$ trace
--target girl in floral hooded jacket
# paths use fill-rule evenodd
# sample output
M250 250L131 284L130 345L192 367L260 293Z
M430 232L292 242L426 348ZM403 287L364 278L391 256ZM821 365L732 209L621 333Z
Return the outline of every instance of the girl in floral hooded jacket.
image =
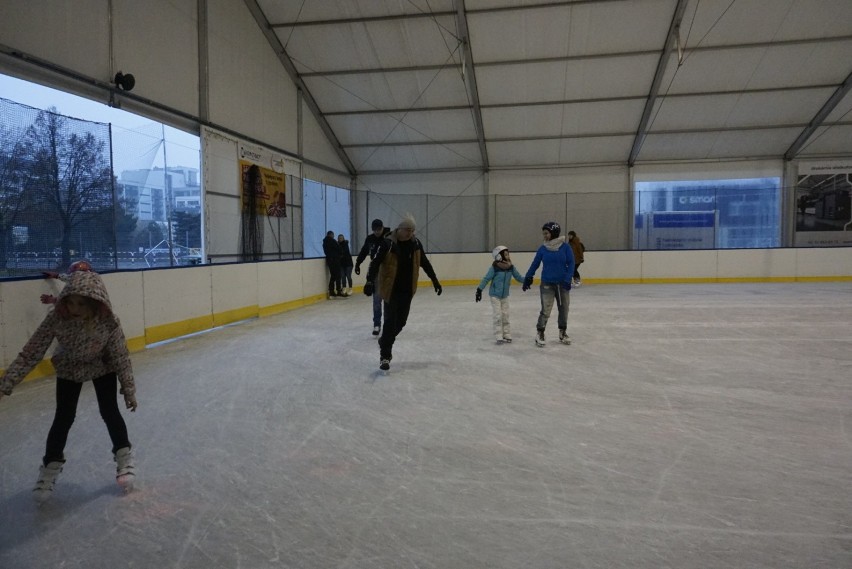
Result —
M126 408L136 411L135 383L125 337L118 319L113 313L105 285L98 273L83 271L69 274L66 285L59 294L54 308L49 312L17 357L0 377L0 401L43 359L54 338L58 345L51 360L56 371L56 413L47 438L45 453L34 492L37 500L42 501L52 493L56 479L65 462L64 451L68 434L75 418L77 405L83 382L92 381L101 415L106 424L113 446L112 450L117 464L117 482L126 490L131 489L135 477L133 459L126 426L117 403L117 384L120 384Z

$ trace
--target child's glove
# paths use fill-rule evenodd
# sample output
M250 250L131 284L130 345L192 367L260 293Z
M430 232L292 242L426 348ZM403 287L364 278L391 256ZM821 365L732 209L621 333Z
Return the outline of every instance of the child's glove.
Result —
M354 271L356 275L360 275L360 264L358 264L354 266Z
M125 394L124 397L126 408L131 410L131 412L135 412L137 408L137 402L134 394Z
M524 279L524 281L522 287L522 291L526 291L530 289L532 287L533 281L533 277L529 276Z
M364 294L369 297L373 295L374 291L374 285L371 281L367 281L364 286L363 291Z
M436 278L432 282L435 292L439 297L442 293L442 287L440 283Z
M56 302L56 298L54 295L48 294L41 294L40 299L41 303L46 304L55 304Z
M475 300L476 302L480 302L482 298L482 291L479 287L478 289L477 287L475 295Z

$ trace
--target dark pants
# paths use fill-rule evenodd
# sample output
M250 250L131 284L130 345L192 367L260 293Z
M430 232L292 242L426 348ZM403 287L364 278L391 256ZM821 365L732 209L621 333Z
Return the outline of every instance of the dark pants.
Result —
M396 338L406 324L410 309L412 297L408 295L403 295L393 294L390 301L384 301L384 324L379 341L380 355L381 359L390 359L392 355L392 348Z
M342 292L341 276L341 270L340 263L336 261L331 261L327 260L327 264L330 275L328 286L328 290L329 294L340 293Z
M70 429L75 419L79 397L83 384L60 378L56 378L56 410L54 419L47 438L45 454L43 458L44 466L53 461L64 462L64 450ZM92 380L96 394L99 410L102 418L106 424L113 445L112 452L114 453L121 448L130 447L126 425L120 412L117 401L118 385L116 374L111 373Z
M380 295L376 292L372 295L373 303L373 323L374 327L381 327L382 323L382 313L383 301Z
M582 261L575 264L575 268L572 279L580 280L579 267L582 263Z
M353 281L352 280L352 265L342 266L341 271L341 285L344 287L352 288Z

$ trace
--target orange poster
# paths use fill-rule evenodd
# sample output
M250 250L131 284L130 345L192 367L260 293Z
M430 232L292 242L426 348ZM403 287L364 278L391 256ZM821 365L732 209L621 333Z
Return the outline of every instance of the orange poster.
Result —
M257 165L247 161L240 160L241 182L241 195L244 212L253 204L257 215L265 215L275 217L286 217L286 190L285 175ZM250 188L253 180L254 187ZM252 171L252 167L257 169Z

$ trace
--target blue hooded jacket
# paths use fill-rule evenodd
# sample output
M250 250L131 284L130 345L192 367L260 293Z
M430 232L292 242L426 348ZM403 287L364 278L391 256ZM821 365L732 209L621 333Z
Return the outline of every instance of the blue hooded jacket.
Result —
M566 289L570 289L575 266L575 262L573 252L569 244L565 242L564 236L546 242L539 247L533 260L526 274L527 278L534 277L539 265L543 263L541 280L542 284L563 284Z
M486 274L481 281L478 288L483 289L490 281L489 296L503 299L508 297L510 293L510 287L512 278L522 283L523 279L516 267L512 265L507 269L502 269L496 266L496 261L488 270Z

